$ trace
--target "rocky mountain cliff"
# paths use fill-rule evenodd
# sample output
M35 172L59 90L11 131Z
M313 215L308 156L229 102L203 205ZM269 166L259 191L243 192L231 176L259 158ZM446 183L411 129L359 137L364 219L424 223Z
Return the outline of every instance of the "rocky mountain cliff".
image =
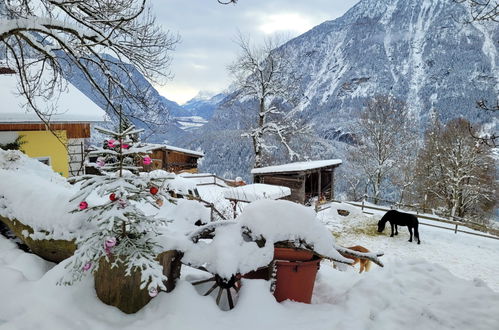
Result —
M406 102L420 131L424 130L430 111L437 111L443 121L462 116L474 122L490 122L490 115L475 108L476 101L480 99L496 102L499 88L498 48L499 34L499 24L467 23L468 12L464 6L448 0L362 0L343 16L335 20L326 22L281 46L277 51L282 52L290 62L294 74L301 77L298 85L292 88L301 101L293 111L293 115L301 118L313 125L317 146L294 141L296 145L307 145L301 152L313 159L333 157L342 158L349 140L348 133L358 118L358 114L368 98L381 94L391 94ZM247 101L235 98L235 92L218 105L210 122L190 135L182 137L178 142L186 147L203 149L206 155L203 165L204 170L230 176L238 175L248 178L252 162L250 141L239 136L253 122L254 116ZM274 162L285 162L284 154L276 152Z

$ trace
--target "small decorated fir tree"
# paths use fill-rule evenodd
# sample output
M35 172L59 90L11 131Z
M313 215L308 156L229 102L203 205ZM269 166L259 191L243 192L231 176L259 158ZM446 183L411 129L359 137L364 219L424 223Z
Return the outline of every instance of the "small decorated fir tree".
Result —
M97 127L100 132L111 137L102 146L90 154L98 156L96 163L103 175L88 175L75 178L75 182L81 182L81 190L72 199L76 205L75 212L83 212L88 215L89 229L77 241L77 250L66 267L71 271L60 281L64 284L71 284L80 279L88 272L98 271L100 261L105 260L112 263L112 267L124 266L126 276L135 271L141 271L141 289L147 288L150 296L155 296L159 289L165 290L163 269L156 259L157 255L162 252L155 239L158 235L157 228L166 225L166 221L160 220L150 216L146 216L141 208L147 203L156 207L161 206L165 200L171 202L170 196L161 188L168 177L154 178L139 175L140 163L150 164L151 160L148 154L151 148L138 142L138 134L143 130L137 130L132 126L124 129L121 124L117 132ZM88 199L96 198L94 192L100 197L100 202L92 202Z

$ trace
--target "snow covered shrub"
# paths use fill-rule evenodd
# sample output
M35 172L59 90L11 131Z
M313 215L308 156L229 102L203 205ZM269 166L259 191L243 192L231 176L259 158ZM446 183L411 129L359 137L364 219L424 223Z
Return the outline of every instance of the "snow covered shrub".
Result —
M136 270L141 272L140 289L147 288L150 296L155 296L159 289L166 290L164 283L167 279L163 272L163 268L156 258L162 251L156 240L159 227L166 225L167 221L146 215L143 210L145 203L157 207L163 205L164 201L171 202L170 197L162 187L172 176L166 172L164 176L140 176L138 163L147 163L151 160L148 155L151 148L141 144L134 136L143 130L136 130L132 126L119 132L96 128L101 132L112 137L104 142L104 146L91 153L98 156L96 164L104 175L89 175L78 177L73 181L81 183L81 189L71 200L75 206L73 212L84 212L92 229L82 235L77 241L77 250L66 266L69 271L60 283L70 284L82 278L86 272L96 272L104 259L114 267L124 267L125 275L130 277Z

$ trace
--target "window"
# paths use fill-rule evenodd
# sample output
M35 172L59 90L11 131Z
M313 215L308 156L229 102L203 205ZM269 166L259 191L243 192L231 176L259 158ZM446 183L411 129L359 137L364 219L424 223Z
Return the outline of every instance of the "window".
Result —
M35 157L35 159L36 159L42 163L49 166L51 165L50 157Z

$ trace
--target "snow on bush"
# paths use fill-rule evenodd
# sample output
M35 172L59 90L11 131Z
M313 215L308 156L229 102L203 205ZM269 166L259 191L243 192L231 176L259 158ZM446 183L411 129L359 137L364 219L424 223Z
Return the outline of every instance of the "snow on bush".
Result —
M12 219L16 219L29 226L36 232L30 238L37 239L63 239L70 240L74 238L82 227L83 219L80 214L70 214L71 208L69 200L75 192L75 188L66 182L65 178L56 173L48 166L41 163L37 160L30 158L18 151L5 151L0 149L0 216Z

